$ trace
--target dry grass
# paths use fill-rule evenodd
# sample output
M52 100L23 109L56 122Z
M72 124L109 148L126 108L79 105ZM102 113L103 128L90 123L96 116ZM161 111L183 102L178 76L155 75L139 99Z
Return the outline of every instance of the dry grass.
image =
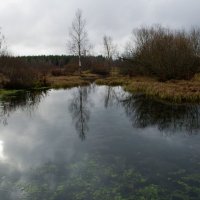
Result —
M170 81L166 82L150 81L140 81L138 82L132 81L127 85L125 86L125 90L132 92L142 92L149 96L157 97L158 98L164 100L171 101L179 103L188 102L199 102L200 100L200 81L193 81L195 80L189 81L183 81L179 80L181 81Z
M155 79L147 77L135 77L133 78L118 76L109 77L104 79L99 79L94 82L98 85L105 85L116 86L120 85L124 87L124 89L128 91L133 93L136 92L141 92L149 96L155 97L160 99L163 100L180 103L188 102L200 102L200 74L198 74L190 81L178 80L173 80L165 82L160 82Z
M200 82L200 73L196 73L198 74L195 74L194 79L193 77L192 82Z
M67 88L79 86L88 85L94 82L98 85L121 86L126 90L130 92L140 92L144 93L148 96L156 97L162 100L172 101L177 103L190 102L200 102L200 74L196 74L194 78L190 81L178 80L173 80L165 82L160 82L152 78L144 77L135 77L131 78L127 76L121 76L117 74L113 74L112 76L107 77L103 77L99 75L93 74L87 71L80 76L76 74L68 76L57 76L59 77L51 76L47 76L47 81L51 88ZM0 85L4 78L0 73ZM0 93L5 93L2 89Z
M90 82L86 80L84 80L79 76L63 76L55 77L51 76L47 78L47 79L49 83L51 88L68 88L77 86L88 85L90 84Z
M116 76L112 76L114 77L110 77L98 79L94 82L98 85L103 85L116 86L120 86L127 85L130 81L128 77Z
M68 88L78 86L82 86L91 84L93 82L101 77L101 76L94 74L93 74L88 71L84 71L80 76L78 72L73 74L74 75L62 76L48 76L47 79L48 84L49 82L50 87L55 88Z

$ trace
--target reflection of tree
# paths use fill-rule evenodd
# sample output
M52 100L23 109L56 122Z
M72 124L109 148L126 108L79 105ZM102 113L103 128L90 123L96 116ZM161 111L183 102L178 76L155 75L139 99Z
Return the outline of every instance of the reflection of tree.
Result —
M132 122L133 126L144 128L150 126L156 126L162 131L166 131L166 132L170 131L172 133L176 131L185 131L191 134L195 132L200 129L200 122L199 118L200 112L198 105L181 105L169 104L161 102L148 98L143 95L129 95L131 96L121 103L124 107L127 114Z
M119 104L124 107L125 111L127 115L130 119L132 123L133 127L144 128L150 126L156 126L162 131L166 133L173 133L177 131L185 131L190 134L195 133L200 129L200 108L196 105L192 105L184 104L180 105L163 102L158 101L140 94L132 94L125 92L120 88L112 87L107 87L105 91L105 107L112 106L113 104L118 106Z
M122 100L122 99L126 98L126 97L128 93L124 92L121 88L122 87L118 87L106 86L105 91L106 89L105 96L104 104L106 108L113 105L120 104L120 103Z
M78 133L80 138L83 140L85 139L85 136L87 132L89 129L88 124L90 112L89 113L88 102L88 94L90 91L90 87L79 87L78 89L77 87L77 92L74 93L74 96L70 105L70 107L69 109L72 114L73 120L75 124L75 127Z
M47 91L43 91L36 90L32 91L29 91L19 92L14 95L8 95L3 97L0 101L0 122L1 122L5 125L7 124L7 120L11 113L15 112L16 110L21 109L26 111L30 113L38 106L42 98L46 96L47 95Z

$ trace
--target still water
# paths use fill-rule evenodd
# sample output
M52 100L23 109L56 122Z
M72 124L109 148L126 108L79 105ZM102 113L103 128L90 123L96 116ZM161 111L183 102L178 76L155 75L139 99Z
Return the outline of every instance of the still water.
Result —
M200 107L196 105L175 105L148 98L141 94L131 94L126 92L120 87L97 86L92 85L88 87L81 87L64 90L32 91L22 92L14 96L6 96L0 100L0 200L19 200L23 199L40 200L153 200L159 199L164 200L200 200Z

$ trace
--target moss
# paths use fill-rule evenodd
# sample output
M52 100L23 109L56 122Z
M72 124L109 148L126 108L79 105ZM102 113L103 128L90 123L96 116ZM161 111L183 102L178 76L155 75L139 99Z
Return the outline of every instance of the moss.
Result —
M8 90L0 89L0 98L2 98L4 96L9 95L13 95L20 91L23 91L21 90Z
M23 92L23 90L6 90L0 89L0 99L4 99L8 97L13 96L19 93L19 92Z

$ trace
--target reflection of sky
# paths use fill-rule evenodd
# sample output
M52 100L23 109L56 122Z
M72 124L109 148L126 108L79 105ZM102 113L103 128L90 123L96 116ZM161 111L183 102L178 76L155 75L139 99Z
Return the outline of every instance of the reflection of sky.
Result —
M150 161L155 168L155 160L159 160L160 166L164 166L168 165L169 168L175 165L181 165L185 163L190 164L194 163L196 158L200 156L200 150L199 145L200 135L189 136L179 134L168 137L163 135L156 127L140 128L133 128L130 121L127 117L122 106L114 104L107 108L104 107L105 87L96 87L88 94L90 114L90 118L88 122L89 130L86 136L86 140L82 142L77 135L69 108L71 102L78 89L62 90L51 90L48 95L30 115L21 109L16 110L9 118L7 127L0 124L0 176L7 174L11 171L21 172L22 173L38 166L41 166L47 162L60 163L64 163L69 162L80 154L87 153L99 153L105 156L109 154L116 156L121 156L136 164L148 165ZM148 160L140 159L148 157Z
M0 161L1 161L5 160L4 149L4 142L0 140Z
M59 91L53 91L39 106L37 110L29 116L23 110L18 110L12 114L8 120L8 126L1 126L1 138L4 142L4 152L6 156L13 165L37 165L45 160L53 159L57 151L62 151L66 144L62 141L67 141L76 134L74 132L73 126L71 126L71 119L68 113L68 102L70 99L70 95L67 94L67 92ZM73 140L68 145L68 150L70 145L71 149L73 149ZM73 152L68 151L68 155Z

